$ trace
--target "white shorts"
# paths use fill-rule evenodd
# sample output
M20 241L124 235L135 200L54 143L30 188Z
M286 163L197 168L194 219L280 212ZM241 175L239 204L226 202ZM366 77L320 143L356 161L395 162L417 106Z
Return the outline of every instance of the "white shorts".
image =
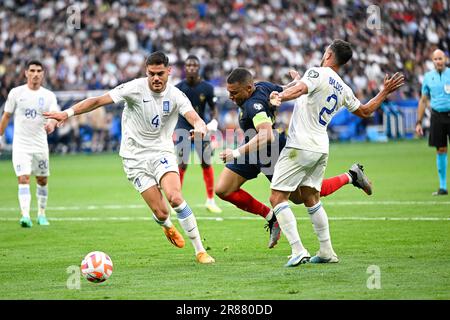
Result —
M13 166L16 174L16 176L31 175L40 176L44 176L46 177L50 175L49 166L49 152L29 153L18 151L13 150L12 157Z
M324 174L326 167L328 158L328 154L314 152L292 148L285 148L281 152L278 160L275 166L274 173L271 184L271 189L282 191L294 192L299 186L305 186L313 188L320 192Z
M136 190L140 193L155 185L159 186L160 180L165 173L170 172L175 172L179 174L177 160L175 154L168 152L160 152L151 157L141 159L127 158L122 158L123 167L128 179L134 186Z

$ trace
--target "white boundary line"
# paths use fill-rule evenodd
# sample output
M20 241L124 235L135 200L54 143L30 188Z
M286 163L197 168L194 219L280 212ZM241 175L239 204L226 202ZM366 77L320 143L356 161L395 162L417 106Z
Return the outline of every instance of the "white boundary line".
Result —
M402 206L425 205L431 205L448 206L450 205L450 201L331 201L327 202L323 202L325 206L339 206L362 205L398 205ZM125 205L114 204L110 205L98 205L76 206L65 206L47 207L47 211L79 211L102 210L111 210L134 209L140 209L147 208L147 206L143 204L129 205ZM19 211L19 207L0 207L0 212L11 211ZM219 205L226 207L233 207L234 205L227 203L222 203ZM195 204L191 207L199 208L204 207L204 204ZM36 208L32 208L32 210L36 210Z
M329 217L329 220L334 221L450 221L450 217ZM82 222L87 221L150 221L154 220L150 217L135 216L137 217L53 217L49 217L48 221L78 221ZM260 217L253 216L245 217L221 217L217 216L213 217L201 216L196 216L196 220L212 220L216 221L233 220L264 220ZM18 218L9 218L0 217L0 221L18 221ZM307 217L297 217L296 220L311 220Z

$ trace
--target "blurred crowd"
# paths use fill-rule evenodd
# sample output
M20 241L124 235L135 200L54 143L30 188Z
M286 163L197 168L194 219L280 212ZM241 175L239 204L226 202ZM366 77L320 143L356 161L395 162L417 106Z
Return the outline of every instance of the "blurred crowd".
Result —
M343 72L345 81L350 84L361 100L365 100L377 92L385 74L400 70L405 74L407 83L398 94L398 98L419 98L422 74L431 69L430 54L437 46L448 53L450 48L450 15L447 0L397 0L393 1L357 0L320 0L300 1L278 0L192 0L112 1L96 0L77 2L70 0L44 1L36 0L0 1L0 105L2 105L10 89L24 82L23 69L26 59L37 58L43 61L47 71L45 86L53 90L84 90L109 89L120 83L143 75L143 62L151 51L162 50L168 54L173 67L171 81L177 83L183 76L182 63L189 53L199 55L202 65L202 75L216 87L223 87L228 73L237 66L244 66L251 69L257 78L279 83L288 83L288 69L293 68L302 73L308 68L319 64L324 48L335 38L345 39L353 44L354 56Z
M182 77L182 62L189 53L197 54L201 58L204 76L216 86L222 86L228 73L235 67L244 66L252 69L257 77L279 83L286 82L288 68L294 68L302 72L309 67L318 65L324 48L334 38L344 38L354 44L355 56L346 69L346 79L363 98L377 90L385 72L401 70L406 74L407 84L401 94L410 97L417 97L420 91L420 75L432 67L429 55L437 46L448 52L450 47L450 16L447 0L402 0L390 1L356 0L352 1L332 0L291 1L287 0L200 0L106 1L98 0L78 2L69 0L45 1L21 1L3 0L0 6L0 99L4 99L11 88L23 82L22 70L26 60L32 57L42 59L48 71L47 86L54 90L91 89L111 88L121 82L143 75L143 63L146 55L155 50L165 50L174 66L172 80L175 82Z

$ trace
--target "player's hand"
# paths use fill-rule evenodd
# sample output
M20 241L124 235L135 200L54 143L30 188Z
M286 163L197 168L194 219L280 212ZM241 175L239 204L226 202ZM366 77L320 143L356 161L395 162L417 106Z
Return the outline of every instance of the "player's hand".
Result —
M384 90L389 94L393 92L399 88L404 85L404 76L402 73L396 72L393 76L389 77L387 73L385 76L384 81Z
M57 121L56 127L61 127L66 122L68 118L68 114L65 112L44 112L43 115L46 119L53 119Z
M216 119L212 119L206 126L208 131L217 131L218 127L218 121Z
M416 126L415 130L416 132L419 136L423 136L424 134L422 125L419 123L417 123Z
M204 138L207 132L207 128L205 123L202 119L201 121L197 121L195 122L193 130L190 131L191 135L191 139L200 139L200 140Z
M270 104L274 106L279 107L281 104L281 98L280 93L276 91L272 91L269 98Z
M226 149L219 154L219 158L225 163L230 162L234 160L233 151L232 149Z
M289 69L289 74L293 80L300 80L301 78L299 74L296 70L292 69L290 71Z
M57 123L58 122L54 121L51 120L47 122L44 127L48 135L49 135L54 132L54 131L56 127Z

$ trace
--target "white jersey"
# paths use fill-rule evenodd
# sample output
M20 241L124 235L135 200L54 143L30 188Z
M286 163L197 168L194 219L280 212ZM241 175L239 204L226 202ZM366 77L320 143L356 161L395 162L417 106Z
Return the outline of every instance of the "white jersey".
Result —
M55 94L49 90L41 86L38 90L32 90L26 84L12 89L8 95L4 111L10 113L14 113L14 126L13 149L16 152L36 153L37 152L48 152L47 134L44 126L47 121L42 114L49 111L59 111Z
M108 92L115 103L122 101L126 102L122 117L122 139L119 153L122 158L142 158L154 154L155 152L166 151L173 152L174 148L173 140L172 136L180 113L183 117L188 111L194 111L190 101L185 94L173 85L168 84L165 90L160 93L156 93L150 90L147 78L139 78L117 86L117 87Z
M329 67L320 67L308 69L301 80L308 88L308 94L303 95L297 99L294 108L290 123L289 128L286 146L288 147L329 154L329 140L327 132L327 128L328 124L337 111L344 106L351 112L357 111L361 103L355 96L349 86L345 84L339 75Z

